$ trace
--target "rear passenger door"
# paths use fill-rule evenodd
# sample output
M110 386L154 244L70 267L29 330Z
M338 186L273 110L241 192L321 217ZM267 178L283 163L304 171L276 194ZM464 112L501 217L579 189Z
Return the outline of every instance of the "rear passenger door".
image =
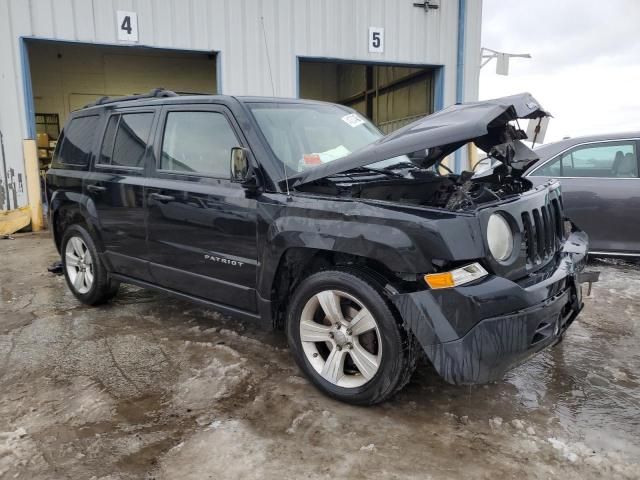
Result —
M171 289L250 312L257 311L255 294L257 249L256 238L256 200L247 198L243 187L230 181L230 148L247 145L230 112L222 106L202 105L164 107L156 134L155 153L155 167L145 191L148 216L148 237L152 274L156 283Z
M95 159L91 174L85 181L84 190L93 202L106 257L115 272L135 278L149 281L148 256L147 247L143 188L147 171L147 159L151 153L149 142L157 109L153 108L107 110L107 117L98 155Z
M566 216L570 218L582 229L590 235L590 251L613 252L623 252L640 251L640 238L636 224L640 214L640 180L638 176L638 143L635 139L627 140L599 142L578 145L558 155L533 171L529 177L535 184L539 184L551 178L558 178L561 182Z

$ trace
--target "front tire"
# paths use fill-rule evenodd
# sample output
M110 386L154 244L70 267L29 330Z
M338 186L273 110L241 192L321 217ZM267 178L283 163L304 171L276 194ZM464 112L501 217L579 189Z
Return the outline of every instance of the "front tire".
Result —
M98 305L106 302L117 294L119 283L109 277L107 270L99 256L93 240L88 231L81 225L73 224L64 233L61 245L61 251L63 270L68 287L77 299L88 305Z
M384 401L396 393L408 382L415 367L417 356L415 340L404 330L377 282L364 273L333 270L315 273L303 281L294 292L287 315L287 335L290 348L298 365L315 385L329 396L348 403L360 405L370 405Z

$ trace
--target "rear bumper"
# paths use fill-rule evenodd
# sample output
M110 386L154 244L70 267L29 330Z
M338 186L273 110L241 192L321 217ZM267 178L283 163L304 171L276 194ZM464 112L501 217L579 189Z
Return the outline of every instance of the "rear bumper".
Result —
M430 290L394 295L393 300L406 324L418 340L437 371L447 382L455 384L484 383L500 379L507 371L539 351L557 342L583 308L580 280L593 280L593 276L581 275L585 264L588 240L583 232L574 232L567 241L556 267L543 281L525 287L501 277L489 276L474 284L445 290Z

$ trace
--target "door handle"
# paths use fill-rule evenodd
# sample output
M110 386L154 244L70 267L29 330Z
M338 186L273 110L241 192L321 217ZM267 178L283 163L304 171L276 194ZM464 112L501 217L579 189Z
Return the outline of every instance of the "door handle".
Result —
M165 195L157 193L151 193L148 198L158 201L162 203L164 203L175 200L175 197L170 195Z
M98 185L91 184L86 186L87 190L93 193L100 193L106 191L106 187Z

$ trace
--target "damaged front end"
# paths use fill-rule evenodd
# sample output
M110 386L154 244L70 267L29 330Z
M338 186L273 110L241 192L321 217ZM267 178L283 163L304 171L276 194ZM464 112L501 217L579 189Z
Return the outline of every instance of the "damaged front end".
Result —
M467 229L458 229L456 252L441 247L442 256L432 253L430 271L403 273L399 275L406 280L415 279L412 288L393 290L391 298L406 326L418 340L437 371L446 381L456 384L483 383L500 379L506 371L547 346L557 343L583 308L581 282L597 281L597 274L584 273L588 248L588 236L564 217L560 183L550 182L536 188L522 175L539 157L522 142L527 136L517 125L518 119L539 119L548 115L528 93L489 101L457 105L415 122L345 157L304 171L287 180L297 191L363 200L399 212L398 204L445 210L437 227L433 222L424 242L443 236L444 229L452 230L459 219L471 219ZM501 163L496 168L479 175L469 172L440 174L443 158L470 142ZM433 274L449 277L449 282L435 287L426 278ZM481 273L470 280L456 283L454 275L461 274Z
M575 228L569 235L553 261L534 275L514 280L491 274L476 282L449 289L427 289L393 295L392 300L410 331L415 335L435 369L445 381L454 384L476 384L499 380L509 370L541 350L561 341L564 334L583 308L582 284L598 281L598 272L584 272L587 255L588 237Z
M513 123L520 119L539 119L549 115L530 94L522 94L488 101L456 105L419 120L380 139L351 154L337 160L311 168L287 179L287 184L301 191L345 197L396 202L446 209L452 211L474 210L481 205L514 197L531 189L533 185L522 176L523 172L539 158L522 141L527 135ZM475 175L471 172L454 173L441 163L444 159L467 143L472 143L500 162L499 166L483 175ZM440 170L448 170L447 174L441 174Z

